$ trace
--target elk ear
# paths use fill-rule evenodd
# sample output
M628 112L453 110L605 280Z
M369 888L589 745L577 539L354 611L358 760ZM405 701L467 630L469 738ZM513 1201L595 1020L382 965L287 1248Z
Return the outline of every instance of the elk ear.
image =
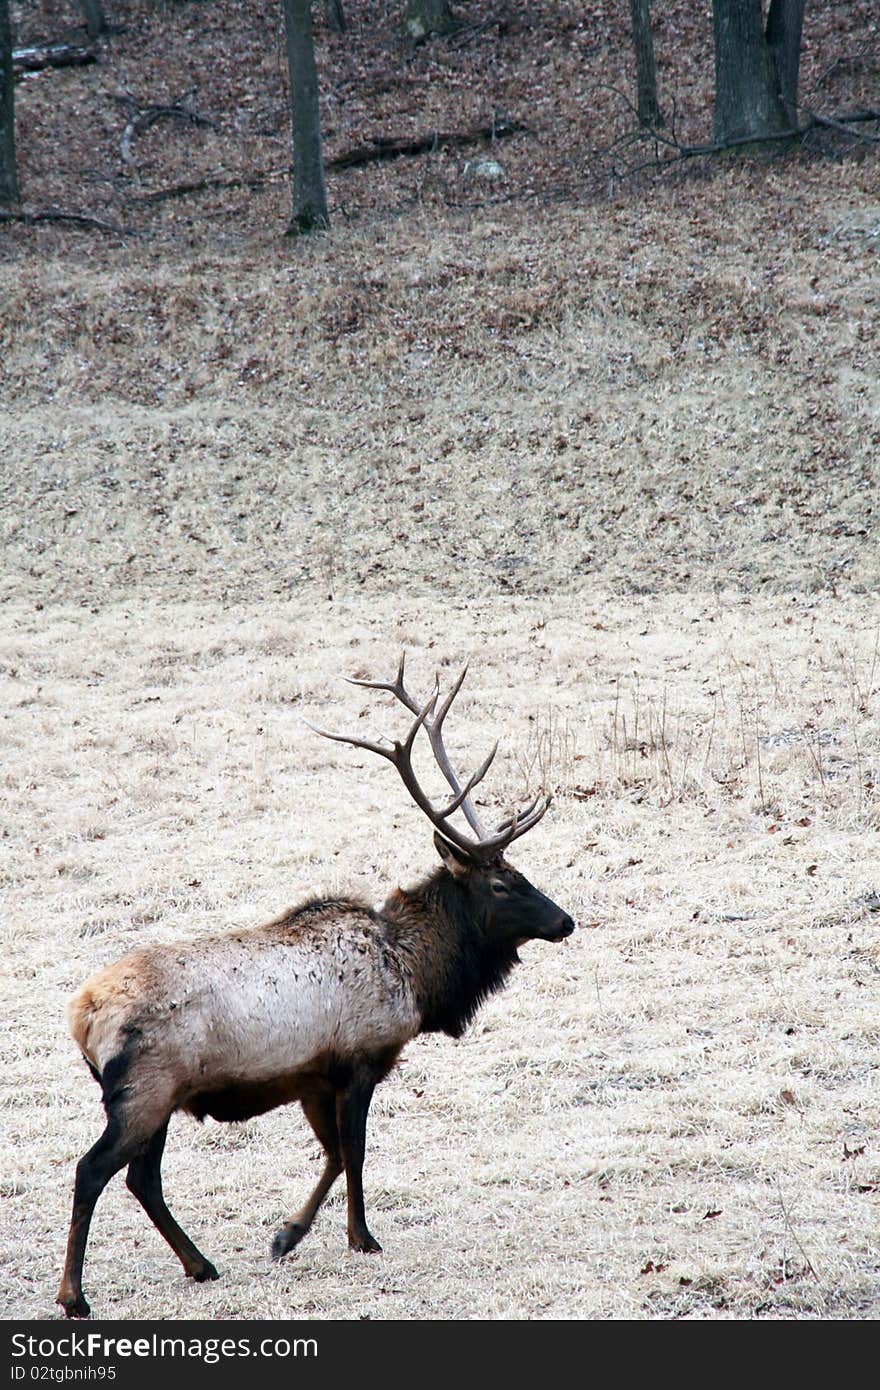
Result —
M435 831L434 836L434 844L448 871L455 877L462 877L468 873L475 867L474 862L463 850L454 846Z

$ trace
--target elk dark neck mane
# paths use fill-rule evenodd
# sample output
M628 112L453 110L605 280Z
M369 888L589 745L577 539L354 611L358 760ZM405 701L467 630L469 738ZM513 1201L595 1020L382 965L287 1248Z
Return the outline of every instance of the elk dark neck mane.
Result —
M394 890L381 909L378 917L387 924L386 938L397 955L406 962L417 1004L422 1014L421 1032L444 1032L453 1037L460 1037L484 1000L503 987L518 958L515 943L491 941L483 923L474 915L467 891L442 868L411 890Z

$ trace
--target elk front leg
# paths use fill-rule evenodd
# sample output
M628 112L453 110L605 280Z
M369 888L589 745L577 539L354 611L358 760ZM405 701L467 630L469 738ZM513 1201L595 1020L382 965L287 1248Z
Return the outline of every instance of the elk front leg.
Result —
M272 1259L279 1260L299 1243L308 1232L319 1209L330 1189L343 1168L337 1124L335 1096L329 1092L301 1100L303 1111L326 1154L326 1163L318 1183L307 1201L297 1214L280 1228L273 1239L271 1247Z
M348 1237L351 1248L366 1253L380 1252L382 1248L369 1231L366 1222L363 1192L362 1174L365 1151L366 1124L368 1111L375 1086L375 1078L371 1073L355 1076L345 1089L337 1092L336 1111L341 1148L347 1181Z

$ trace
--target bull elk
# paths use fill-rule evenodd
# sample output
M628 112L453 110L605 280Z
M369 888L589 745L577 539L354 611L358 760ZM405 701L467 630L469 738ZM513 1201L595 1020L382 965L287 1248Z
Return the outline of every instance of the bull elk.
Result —
M362 1182L367 1114L375 1086L389 1073L407 1041L424 1031L460 1036L483 1000L503 986L526 940L562 941L575 929L571 917L527 881L503 857L508 845L538 824L551 799L542 795L490 832L480 821L470 795L489 769L498 744L468 780L459 781L444 747L441 728L466 672L462 672L441 704L439 681L422 704L405 689L403 658L394 682L355 680L355 684L392 693L415 717L403 742L377 743L316 729L319 734L381 756L393 763L413 800L432 822L441 866L410 890L395 889L378 912L355 900L312 900L255 929L136 950L94 975L71 1000L68 1013L72 1033L103 1093L107 1128L78 1164L66 1260L57 1300L69 1318L90 1315L80 1279L94 1204L113 1175L127 1165L127 1185L179 1259L187 1276L197 1281L216 1279L217 1271L176 1223L163 1198L160 1168L170 1115L181 1109L200 1120L241 1121L298 1100L327 1157L319 1182L301 1209L280 1227L272 1242L271 1255L278 1260L302 1241L337 1176L346 1173L348 1241L353 1249L370 1253L381 1248L367 1227ZM453 795L437 809L416 779L411 753L421 730ZM460 809L472 834L463 833L450 819Z

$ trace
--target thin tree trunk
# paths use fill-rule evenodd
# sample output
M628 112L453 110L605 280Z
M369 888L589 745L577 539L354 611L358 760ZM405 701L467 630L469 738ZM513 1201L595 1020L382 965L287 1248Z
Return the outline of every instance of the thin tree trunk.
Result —
M19 195L16 164L14 110L14 93L12 59L12 36L8 0L0 0L0 203L13 203L18 201Z
M325 18L329 28L340 34L347 32L347 23L342 0L324 0Z
M310 0L284 0L293 143L293 212L288 231L291 235L305 234L315 229L329 226L321 139L317 76Z
M90 39L94 40L106 32L107 27L102 8L101 0L78 0L78 4L84 15L87 33Z
M771 137L778 132L782 135L791 129L779 88L775 63L763 29L761 0L713 0L716 87L714 135L719 144L752 136Z
M775 66L779 90L790 126L796 126L798 122L797 100L802 28L804 11L804 0L771 0L767 19L766 38Z
M458 22L452 12L448 0L407 0L404 24L405 33L416 42L422 40L433 34L443 35L453 32L458 26Z
M658 102L649 0L629 0L636 62L638 117L643 126L654 128L664 125Z

